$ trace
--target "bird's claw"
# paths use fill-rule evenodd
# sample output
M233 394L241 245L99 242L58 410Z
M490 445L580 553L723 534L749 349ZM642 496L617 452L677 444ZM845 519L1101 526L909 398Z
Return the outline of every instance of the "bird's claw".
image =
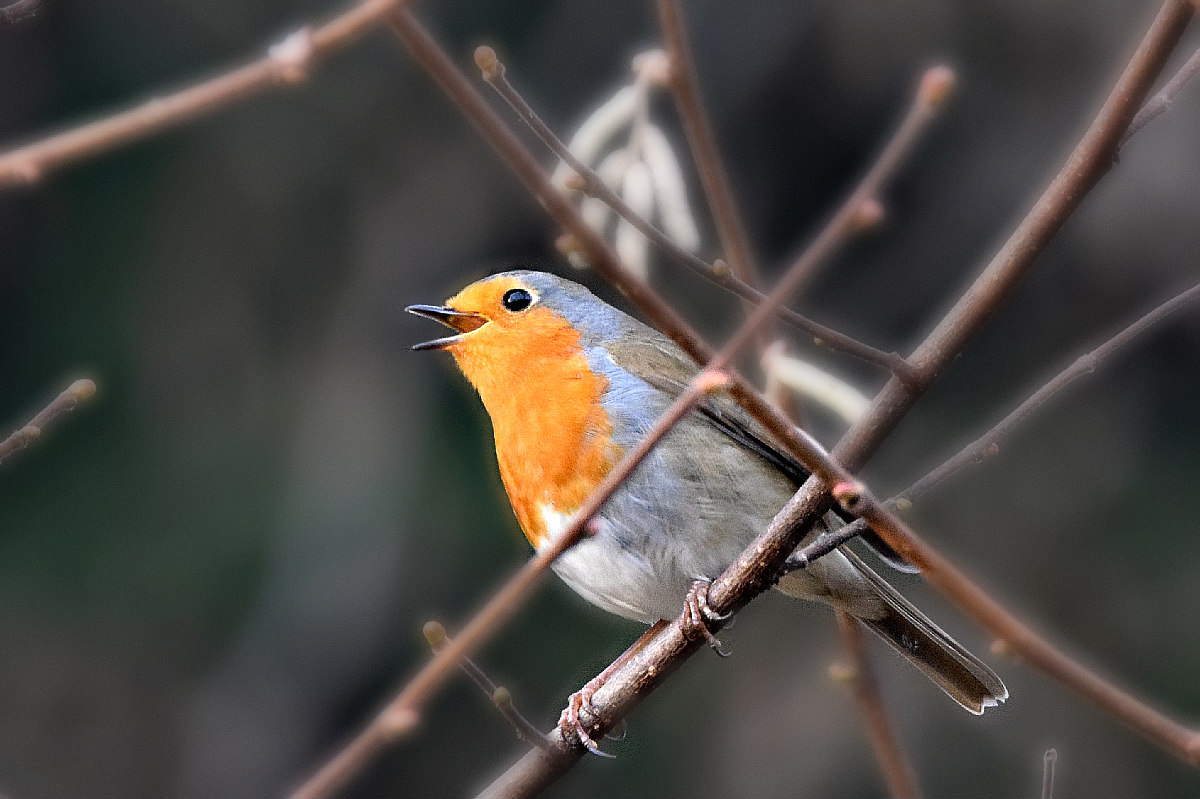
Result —
M688 638L703 638L720 657L727 657L732 653L724 649L720 641L709 628L710 624L728 621L733 614L719 614L710 607L708 600L708 591L712 581L704 579L695 580L686 596L683 631Z
M613 759L613 755L603 752L588 732L580 717L580 713L586 705L590 714L592 713L591 698L599 688L601 683L593 680L585 684L581 690L569 695L567 706L560 715L559 726L566 735L573 733L578 738L580 743L596 756Z

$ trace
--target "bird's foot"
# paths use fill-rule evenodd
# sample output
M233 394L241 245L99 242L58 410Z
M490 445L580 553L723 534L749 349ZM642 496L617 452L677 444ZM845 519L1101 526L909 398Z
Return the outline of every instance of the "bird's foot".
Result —
M585 684L581 690L569 695L567 706L563 711L559 720L559 726L565 735L574 734L585 747L593 754L601 757L610 758L615 757L602 751L589 733L586 726L581 719L580 713L586 706L588 715L595 716L590 701L598 689L602 686L607 675L603 674Z
M711 580L701 579L693 583L685 599L685 611L683 617L683 632L689 638L703 638L720 657L727 657L732 653L726 651L719 640L710 629L710 624L728 621L733 615L716 613L710 606L708 600L708 591L711 584Z

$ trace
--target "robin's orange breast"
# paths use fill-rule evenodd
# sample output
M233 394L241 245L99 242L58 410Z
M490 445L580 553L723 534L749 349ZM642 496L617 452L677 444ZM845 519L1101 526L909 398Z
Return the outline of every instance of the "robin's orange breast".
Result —
M612 441L613 427L601 401L609 380L590 370L579 332L552 310L540 307L523 315L517 324L493 331L485 326L455 349L458 364L479 392L492 423L501 478L525 535L535 548L545 543L558 525L579 506L622 456L624 450Z

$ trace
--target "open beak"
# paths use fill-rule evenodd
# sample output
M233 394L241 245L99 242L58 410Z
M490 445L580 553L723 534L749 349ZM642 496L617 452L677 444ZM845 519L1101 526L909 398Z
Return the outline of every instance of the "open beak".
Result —
M462 335L473 331L481 327L488 322L487 317L474 313L460 311L447 307L424 305L413 305L406 308L407 312L432 319L457 331L458 335L450 336L419 343L412 346L413 350L442 349L461 340Z

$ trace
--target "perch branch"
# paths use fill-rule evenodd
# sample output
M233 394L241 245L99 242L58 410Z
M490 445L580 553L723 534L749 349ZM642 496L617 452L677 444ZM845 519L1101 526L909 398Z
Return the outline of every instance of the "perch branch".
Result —
M302 28L270 48L266 57L201 83L146 102L131 109L84 124L0 155L0 189L17 185L35 183L51 170L149 136L251 96L269 87L293 84L303 80L312 64L381 23L389 12L406 0L365 0L318 28Z
M97 389L95 383L89 379L78 379L65 389L28 423L15 431L0 443L0 463L29 446L33 441L37 440L48 426L61 416L75 409L79 403L92 397Z

